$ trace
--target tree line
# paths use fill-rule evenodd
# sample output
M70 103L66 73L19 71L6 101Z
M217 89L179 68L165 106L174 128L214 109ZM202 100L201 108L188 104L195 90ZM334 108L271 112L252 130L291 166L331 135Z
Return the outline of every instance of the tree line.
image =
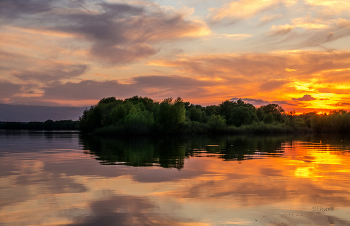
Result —
M157 102L147 97L134 96L123 100L110 97L101 99L98 104L85 110L79 120L79 128L82 132L87 133L93 132L99 134L176 134L203 133L234 133L247 132L260 133L273 132L277 133L284 132L296 132L294 131L326 133L327 132L340 132L345 133L350 132L350 113L342 110L332 111L328 114L319 115L313 112L296 115L292 112L285 112L283 108L276 104L268 104L257 108L253 105L245 102L240 99L236 101L231 101L227 100L218 105L202 106L185 102L179 97L176 99L169 98L165 99L161 102Z
M43 122L0 122L0 129L18 129L39 130L79 130L79 126L78 128L79 123L78 121L68 120L60 120L54 121L49 119Z

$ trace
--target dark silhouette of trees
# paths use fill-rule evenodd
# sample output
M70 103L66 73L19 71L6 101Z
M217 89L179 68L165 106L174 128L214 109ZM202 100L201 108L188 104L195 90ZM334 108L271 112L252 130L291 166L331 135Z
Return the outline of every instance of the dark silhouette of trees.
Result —
M66 120L62 120L54 121L49 119L44 122L0 122L0 129L14 129L41 130L76 130L80 129L78 125L79 121Z
M258 116L260 120L264 120L264 118L267 117L265 120L270 122L271 123L272 123L270 118L272 118L269 116L265 116L271 113L273 117L273 119L279 122L284 122L284 119L283 114L285 113L284 109L280 106L276 104L269 104L264 106L259 107L257 115Z

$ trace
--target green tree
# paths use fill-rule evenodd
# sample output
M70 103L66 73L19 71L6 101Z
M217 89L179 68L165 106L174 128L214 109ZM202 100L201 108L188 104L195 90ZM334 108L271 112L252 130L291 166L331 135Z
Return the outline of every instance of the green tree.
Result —
M252 104L246 103L240 99L235 103L235 101L231 107L229 107L230 114L228 119L227 117L227 122L229 125L233 125L237 127L241 126L242 125L248 125L257 120L256 109Z
M226 128L226 121L222 116L218 115L211 115L211 116L208 121L208 124L211 129L211 130L215 131L219 131L223 129L225 126Z
M111 113L110 111L110 116L109 116L112 123L116 125L117 124L123 121L125 117L127 114L127 110L124 104L121 104L112 109Z
M161 102L159 108L159 122L162 127L162 129L166 131L167 132L174 132L179 128L180 124L184 123L186 118L185 113L186 112L185 105L180 97L178 97L174 102L173 104L172 102L172 98L168 98Z
M202 122L203 120L203 113L201 109L202 108L200 108L196 106L191 106L188 111L189 113L189 117L191 121L195 121Z
M274 119L274 115L272 113L268 113L266 114L265 115L263 121L264 123L269 124L273 123Z

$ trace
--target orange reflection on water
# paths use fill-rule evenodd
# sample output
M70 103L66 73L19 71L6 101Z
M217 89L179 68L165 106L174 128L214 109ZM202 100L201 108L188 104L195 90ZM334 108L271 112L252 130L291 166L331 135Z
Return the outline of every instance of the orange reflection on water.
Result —
M349 152L330 145L320 143L316 144L309 144L301 142L297 142L291 147L287 147L285 148L287 156L290 157L289 165L292 165L297 167L295 171L295 177L302 178L309 178L313 180L328 179L334 180L338 177L344 176L342 173L349 173L350 169L345 168L343 167L349 164Z
M52 153L41 155L31 153L18 155L10 154L2 158L3 162L15 163L10 174L0 178L0 190L1 200L0 222L5 224L50 225L76 225L83 224L96 225L107 217L113 222L123 221L123 225L194 225L198 226L213 225L280 225L284 224L295 225L302 223L307 226L320 220L320 226L331 221L343 225L350 223L350 191L348 187L350 180L350 171L348 167L350 162L348 149L335 145L320 143L295 141L282 143L280 154L254 153L249 152L251 159L224 161L221 154L216 153L209 156L204 150L199 150L197 156L185 158L182 170L172 168L148 167L135 167L120 165L102 165L94 159L76 150L66 153L70 158L64 158L65 154ZM337 211L327 212L312 212L314 206L332 207ZM219 143L216 147L221 147L225 144ZM54 167L62 165L58 170Z

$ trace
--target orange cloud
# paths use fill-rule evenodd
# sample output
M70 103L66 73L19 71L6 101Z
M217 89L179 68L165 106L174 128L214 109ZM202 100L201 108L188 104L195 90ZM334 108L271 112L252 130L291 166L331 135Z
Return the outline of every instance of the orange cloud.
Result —
M135 95L147 96L156 100L161 100L165 98L181 96L184 100L199 104L218 104L225 100L235 97L261 100L280 104L287 110L299 109L298 112L316 109L327 111L331 109L347 108L347 105L335 105L339 103L347 103L346 98L350 87L347 82L350 82L348 66L350 51L334 52L300 51L283 51L270 53L252 54L210 54L195 56L182 55L177 59L172 60L160 59L148 62L149 67L160 68L164 67L175 72L174 75L159 74L155 75L135 76L131 78L118 81L110 79L106 81L80 80L77 76L85 70L78 65L56 67L56 71L49 70L44 73L51 73L42 80L51 79L43 86L35 87L36 93L42 93L41 96L27 94L32 88L21 89L25 85L17 85L13 82L9 82L18 88L7 96L5 101L20 102L65 103L74 105L80 103L93 103L106 96L115 96L122 99ZM19 79L40 79L44 74L22 71L15 74ZM56 79L55 74L59 80L62 76L75 77L76 81L64 82ZM312 101L305 101L305 93L316 99ZM111 79L115 76L110 74Z
M297 71L297 69L293 69L287 68L284 70L288 72L293 72Z
M344 94L331 95L321 92L323 87L334 86L339 88L345 75L349 75L348 66L350 55L349 51L337 52L297 51L284 51L266 54L209 54L195 57L187 56L183 56L179 59L170 61L165 60L157 61L151 64L160 66L173 67L177 69L180 74L212 78L219 77L223 79L227 88L221 90L227 90L229 95L247 98L262 99L268 101L278 101L282 102L291 100L297 96L303 95L307 92L318 100L310 104L300 103L295 103L304 108L317 109L315 108L330 109L334 108L334 103L342 98ZM213 95L222 95L223 99L227 96L220 93L213 93ZM282 105L291 109L287 105Z
M235 40L239 40L251 37L254 35L251 34L218 34L214 35L208 36L208 38L226 38Z
M84 55L90 59L96 59L105 63L116 64L127 64L147 58L158 53L160 49L153 46L162 42L167 42L187 38L195 38L209 35L211 32L205 22L196 19L186 18L190 13L178 11L174 9L161 7L159 4L140 4L136 2L131 2L127 4L118 3L102 2L98 3L94 10L90 10L88 2L84 2L77 4L63 3L55 6L54 1L47 1L44 3L36 2L29 5L25 4L17 4L9 2L2 7L7 13L1 14L0 19L4 17L2 28L3 27L14 32L37 37L33 41L29 41L27 36L25 41L19 38L12 38L11 43L11 50L19 47L18 43L33 48L43 47L43 44L50 43L50 48L40 48L40 52L31 50L30 54L43 55L44 50L46 50L45 55L49 52L60 52L63 50L53 51L52 46L64 46L61 42L71 39L66 45L69 49L84 48L88 47L88 54ZM9 42L6 42L8 50ZM32 8L35 4L37 9ZM70 57L71 54L64 53Z
M111 94L123 98L138 94L159 100L171 96L181 96L185 99L201 104L217 104L226 99L237 97L289 104L295 104L299 107L321 108L336 108L336 103L346 103L345 97L350 89L349 63L350 55L349 51L336 51L333 46L347 47L346 38L350 37L350 21L344 10L335 9L336 14L325 17L324 10L338 7L332 0L313 1L281 0L248 0L228 1L220 7L211 8L208 20L212 22L232 22L248 18L252 18L246 27L235 26L235 30L223 30L218 25L212 33L203 17L191 15L197 9L187 8L178 10L170 6L162 6L156 3L131 1L126 3L118 1L100 1L93 6L89 1L68 1L58 5L52 0L41 2L35 2L19 4L7 0L0 8L1 29L0 52L0 73L1 81L14 87L14 91L1 97L3 101L14 102L65 103L74 104L78 101L93 101ZM302 97L306 93L317 99L308 103L300 103L292 98ZM282 10L287 6L301 7L296 18L294 11L285 15ZM347 8L348 2L339 0L340 7ZM89 92L81 91L85 96L78 92L80 88L93 90ZM264 31L264 25L271 23L269 31ZM110 75L103 78L95 75ZM322 48L322 52L313 50ZM315 13L308 12L315 9Z
M280 6L280 4L290 5L295 4L295 0L289 0L285 1L279 0L242 0L238 1L231 1L230 3L226 3L223 7L219 8L209 8L210 14L210 20L213 22L218 22L224 19L242 19L250 17L255 15L261 12L269 10L274 9Z
M320 9L319 10L327 12L338 13L350 10L350 2L346 0L305 0L305 3L310 5L320 7Z

